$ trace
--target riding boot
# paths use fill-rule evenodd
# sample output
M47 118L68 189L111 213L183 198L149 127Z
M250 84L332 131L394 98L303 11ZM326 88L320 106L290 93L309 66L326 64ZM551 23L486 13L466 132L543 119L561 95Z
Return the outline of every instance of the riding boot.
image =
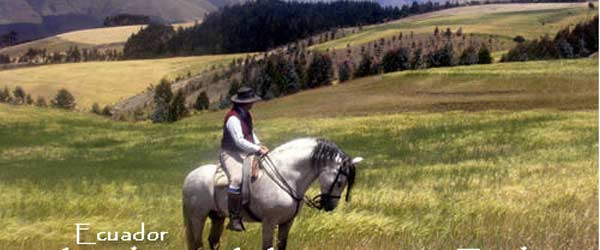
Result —
M244 227L242 223L242 219L240 214L241 212L240 207L241 209L241 194L237 193L228 192L228 204L230 219L227 229L234 231L244 231Z

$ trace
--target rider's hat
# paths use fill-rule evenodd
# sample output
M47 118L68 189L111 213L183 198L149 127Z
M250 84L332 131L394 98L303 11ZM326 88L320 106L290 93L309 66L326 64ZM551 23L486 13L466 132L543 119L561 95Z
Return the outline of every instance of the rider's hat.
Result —
M262 100L259 96L256 95L254 90L252 88L246 87L242 87L237 90L237 91L236 95L232 96L231 99L232 102L237 103L245 104L246 103L253 103Z

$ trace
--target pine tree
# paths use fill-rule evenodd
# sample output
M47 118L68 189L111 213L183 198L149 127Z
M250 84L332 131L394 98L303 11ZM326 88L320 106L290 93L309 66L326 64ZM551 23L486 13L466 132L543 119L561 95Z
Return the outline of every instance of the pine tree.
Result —
M417 48L414 52L410 64L412 69L421 69L426 67L424 59L422 54L422 50L421 48Z
M204 91L202 91L197 97L194 106L195 109L199 111L208 109L209 107L209 99L206 92Z
M3 90L1 91L0 92L0 102L5 103L6 103L10 102L12 98L11 97L10 91L9 91L8 87L5 86Z
M74 109L76 105L75 100L75 99L71 93L67 90L63 88L58 91L56 96L55 97L52 101L52 106L58 108L66 109L69 110Z
M173 94L171 90L171 85L166 79L162 79L160 83L155 87L154 92L154 99L155 107L153 112L151 116L151 120L155 123L171 122L170 109L171 99L173 98Z
M14 99L14 103L16 104L24 104L25 102L26 94L22 87L18 86L16 87L15 88L13 92Z
M308 68L307 73L307 84L309 88L313 88L321 86L330 84L333 74L332 62L328 55L324 55L319 53L315 53L313 59Z
M459 60L459 64L462 65L470 65L477 64L479 61L478 51L472 46L468 46L463 52Z
M169 120L170 122L174 122L179 120L188 115L188 111L185 105L185 95L183 91L179 89L175 95L175 96L172 101L169 110Z
M351 71L349 62L348 61L344 61L344 62L338 65L338 77L340 82L344 82L350 79L351 75Z
M357 68L354 72L354 78L362 77L374 74L375 70L374 71L374 66L370 56L368 55L364 55L366 56L363 56Z
M493 61L493 59L490 52L486 46L484 45L482 46L481 46L479 51L478 54L478 60L479 64L491 64Z

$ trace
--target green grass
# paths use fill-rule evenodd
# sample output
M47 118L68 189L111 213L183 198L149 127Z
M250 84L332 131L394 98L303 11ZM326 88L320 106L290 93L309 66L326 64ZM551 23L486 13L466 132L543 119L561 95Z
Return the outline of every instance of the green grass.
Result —
M449 27L453 32L462 27L464 34L493 35L507 41L520 34L528 39L534 39L546 34L554 35L558 30L583 20L588 19L597 14L597 10L591 12L585 4L507 4L487 6L474 6L445 10L416 16L378 25L367 26L360 32L332 41L314 46L313 48L321 50L328 48L344 49L348 44L353 46L397 35L401 32L406 36L412 31L416 34L432 34L437 25L444 32Z
M298 137L315 136L331 139L353 156L364 156L366 161L360 167L351 203L343 203L333 214L303 208L291 232L289 249L455 249L459 247L478 247L484 249L518 249L521 245L533 249L595 249L598 243L597 160L598 149L597 62L592 60L517 63L404 72L353 81L347 84L317 89L257 105L255 109L257 132L270 147ZM141 249L182 249L181 186L185 175L197 165L216 162L216 150L221 134L222 112L206 113L169 125L153 125L149 123L118 123L92 115L37 108L0 105L0 229L0 249L60 249L68 245L74 250L74 223L91 222L95 230L135 230L142 220L149 229L169 231L169 242L137 245ZM254 223L245 234L224 233L223 249L257 249L260 244L260 226ZM132 244L106 244L78 249L128 249ZM464 103L454 108L439 109L434 105L440 97L447 103ZM503 91L518 88L525 91L525 96ZM411 96L418 92L430 92L430 96ZM495 106L481 105L485 101L496 102ZM535 105L517 101L531 99ZM312 188L308 194L315 195L318 189ZM569 93L579 98L566 98Z
M60 88L66 88L73 94L77 101L77 109L88 110L95 101L101 105L112 104L118 101L144 91L149 86L158 84L161 78L166 78L172 80L179 76L187 76L188 72L193 75L198 74L214 65L221 65L230 63L233 58L241 57L246 54L228 54L230 55L182 57L164 59L120 61L110 62L97 62L75 63L39 66L0 71L0 88L7 86L12 89L17 86L23 87L25 91L33 96L34 100L38 96L42 96L49 100L54 97Z

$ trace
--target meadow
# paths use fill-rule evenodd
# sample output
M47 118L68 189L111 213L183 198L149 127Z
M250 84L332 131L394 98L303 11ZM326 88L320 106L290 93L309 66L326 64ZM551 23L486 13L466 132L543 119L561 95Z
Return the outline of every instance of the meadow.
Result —
M433 34L436 25L442 32L449 28L454 32L462 27L463 34L490 35L508 41L512 40L515 36L520 35L528 39L534 39L547 34L552 36L559 30L580 21L589 19L598 13L597 9L590 11L586 3L549 3L539 4L497 4L454 8L410 17L377 25L365 26L362 31L331 41L313 46L316 50L324 50L328 48L343 49L349 44L354 46L401 34L407 35L411 33L418 34Z
M598 249L598 161L598 64L597 59L577 60L486 65L411 71L355 80L344 84L321 88L258 104L254 110L258 135L271 147L297 137L313 136L331 139L352 156L363 156L351 202L342 204L335 212L327 213L303 208L291 231L289 249L451 249L473 247L485 249L517 249L523 245L531 249ZM223 112L201 113L173 124L155 125L145 122L136 123L114 122L95 115L29 107L0 105L0 229L0 249L60 249L68 245L72 249L128 249L132 244L111 244L75 247L75 223L92 223L95 230L135 231L143 220L149 230L169 230L169 240L164 243L137 245L139 249L183 249L183 228L181 212L181 187L184 176L197 165L216 162ZM260 243L260 228L253 224L245 234L225 232L222 248L258 249ZM307 194L318 194L314 186Z
M179 76L184 77L189 74L194 75L215 66L230 63L233 59L244 56L246 54L230 54L228 55L217 55L145 60L137 60L106 62L92 62L48 65L0 71L0 88L8 87L12 89L17 86L23 87L26 92L31 94L34 99L38 96L43 96L48 100L52 99L59 89L66 88L73 94L77 101L77 109L88 110L95 101L101 105L112 104L118 101L143 91L151 85L156 85L163 78L173 80Z

